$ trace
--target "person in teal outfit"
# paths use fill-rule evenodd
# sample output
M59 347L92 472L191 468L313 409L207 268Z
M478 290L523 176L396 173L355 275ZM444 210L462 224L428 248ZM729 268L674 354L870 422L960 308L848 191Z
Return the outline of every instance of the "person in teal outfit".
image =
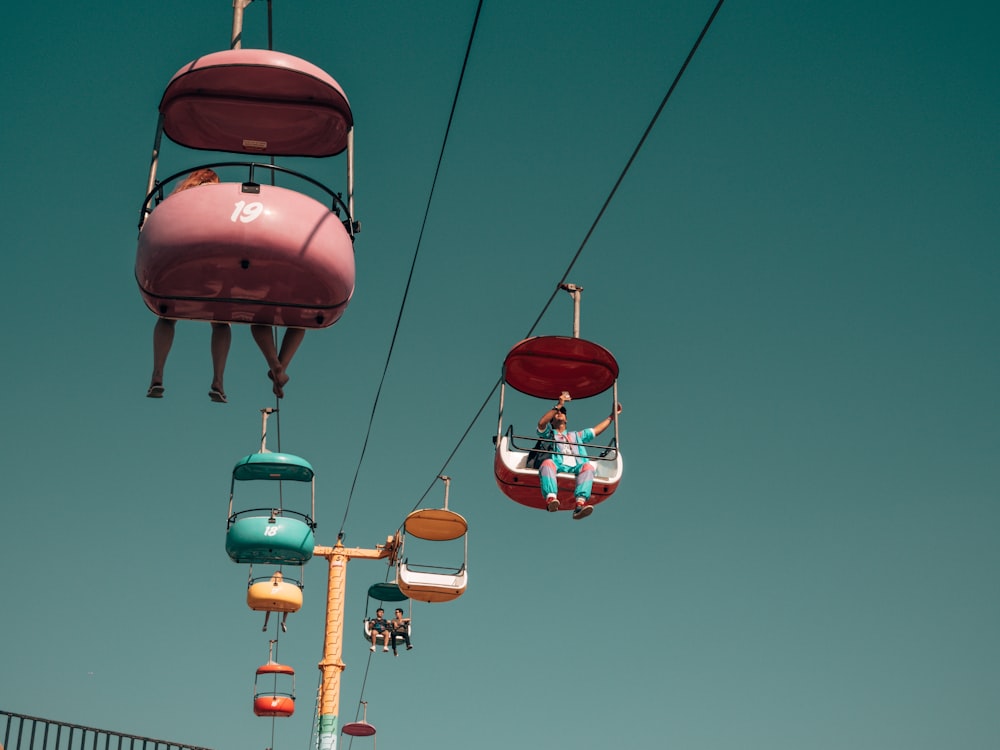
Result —
M538 422L537 431L539 439L552 442L555 452L542 462L539 468L541 489L548 511L553 512L559 510L557 472L576 474L576 486L574 491L575 507L572 517L577 521L593 513L593 507L589 502L596 467L588 460L584 444L592 441L613 423L612 415L593 427L578 431L568 431L565 403L571 399L570 393L563 391L556 405L547 411ZM617 407L619 414L623 408L619 402Z

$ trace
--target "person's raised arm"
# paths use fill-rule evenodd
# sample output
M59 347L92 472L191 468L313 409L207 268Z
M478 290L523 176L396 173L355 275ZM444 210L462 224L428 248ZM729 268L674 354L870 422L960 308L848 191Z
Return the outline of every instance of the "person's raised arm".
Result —
M592 428L594 432L595 436L599 435L611 425L614 419L614 415L610 415ZM620 414L622 410L622 406L619 402L617 405L617 412Z
M544 432L547 426L556 412L564 408L565 402L571 400L571 396L567 391L563 391L559 397L558 403L549 409L540 419L537 426L538 432Z

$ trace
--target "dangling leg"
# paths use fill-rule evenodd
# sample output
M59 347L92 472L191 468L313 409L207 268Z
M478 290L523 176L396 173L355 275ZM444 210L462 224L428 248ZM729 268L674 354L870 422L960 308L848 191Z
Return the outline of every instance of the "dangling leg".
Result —
M289 613L285 612L282 617L281 624L281 628L282 632L287 632L287 617Z
M224 390L224 372L231 343L231 326L227 323L212 323L211 344L211 352L213 367L213 378L209 395L212 401L220 403L228 403Z
M275 392L279 397L283 397L283 386L287 384L289 377L287 374L287 370L291 361L303 340L305 332L305 329L287 328L284 333L280 349L277 354L277 358L283 373L283 381L280 389L282 392L278 395L278 388L276 384ZM269 372L269 377L277 383L275 374Z
M163 379L165 364L173 342L176 321L159 317L154 327L153 342L153 367L150 384L146 396L152 398L162 398L164 392Z
M266 611L265 614L264 623L262 629L262 631L266 632L268 625L270 615L270 611Z
M251 332L269 367L268 377L273 381L273 392L279 398L283 398L283 388L289 379L285 372L285 368L279 358L274 339L273 327L254 323L251 327Z
M305 334L305 329L297 328L287 328L284 333L280 349L278 353L278 358L286 370L302 342Z
M556 475L556 465L552 459L546 459L540 464L539 472L541 491L546 503L546 509L550 512L554 512L559 509L558 490Z
M577 466L577 473L576 486L574 494L576 505L573 514L573 518L577 520L587 517L593 512L593 506L588 503L591 492L595 469L594 465L590 462L586 462L581 466Z
M586 502L589 500L591 494L593 481L595 474L595 465L589 462L585 462L582 466L578 468L574 495L576 500Z

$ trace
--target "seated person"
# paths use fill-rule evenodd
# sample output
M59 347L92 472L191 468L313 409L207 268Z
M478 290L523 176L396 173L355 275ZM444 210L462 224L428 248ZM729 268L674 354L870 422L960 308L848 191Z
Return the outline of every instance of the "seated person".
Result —
M392 649L395 656L398 656L396 640L397 637L402 637L406 645L406 650L411 650L412 646L410 641L409 630L410 618L404 618L402 608L395 608L395 618L388 623L392 629Z
M370 649L373 653L376 649L376 639L381 636L383 643L383 652L388 652L391 633L391 628L390 624L384 617L384 610L380 607L376 612L376 618L371 620L369 624L372 644Z
M173 343L176 320L159 317L154 327L153 344L153 369L149 387L146 395L150 398L163 398L165 390L163 383L165 365ZM211 347L211 355L213 367L213 376L208 397L215 403L227 403L223 382L224 372L231 341L231 329L228 323L212 322ZM205 168L194 171L177 186L172 194L207 184L216 184L220 181L217 173L210 169Z

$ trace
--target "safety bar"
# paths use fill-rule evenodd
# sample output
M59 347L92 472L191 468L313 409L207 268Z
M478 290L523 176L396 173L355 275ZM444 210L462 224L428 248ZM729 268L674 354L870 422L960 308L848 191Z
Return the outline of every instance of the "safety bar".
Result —
M173 174L161 181L156 181L146 197L140 210L139 229L141 230L146 218L153 210L150 206L154 199L157 205L164 200L163 187L167 184L200 169L220 167L249 167L248 180L243 183L243 192L250 193L259 192L260 186L254 179L256 169L265 169L290 175L306 181L326 193L331 198L331 211L340 217L342 208L347 217L343 223L353 241L356 232L360 230L359 224L354 221L347 204L342 200L342 194L333 191L318 181L306 175L279 165L255 162L231 161L233 162L214 162L187 168Z
M445 570L450 572L455 575L461 574L465 569L467 565L463 564L457 569L453 567L445 566L439 566L419 564L412 564L406 558L401 563L414 572L430 572L434 570Z
M227 529L235 523L240 515L245 516L249 514L255 514L254 517L260 517L264 512L268 512L271 518L276 518L279 516L297 516L303 519L310 529L315 530L317 524L309 515L299 512L286 509L279 509L268 507L250 509L237 512L230 515L227 522Z
M536 436L513 435L513 425L507 428L508 445L512 450L526 453L534 452L552 455L559 453L558 450L532 446L528 448L516 445L515 439L528 440L536 442L550 443L552 441ZM583 458L610 461L616 460L618 455L616 440L613 439L610 445L600 445L592 443L581 443L566 441L567 445L589 448L602 451L598 456L587 456Z

